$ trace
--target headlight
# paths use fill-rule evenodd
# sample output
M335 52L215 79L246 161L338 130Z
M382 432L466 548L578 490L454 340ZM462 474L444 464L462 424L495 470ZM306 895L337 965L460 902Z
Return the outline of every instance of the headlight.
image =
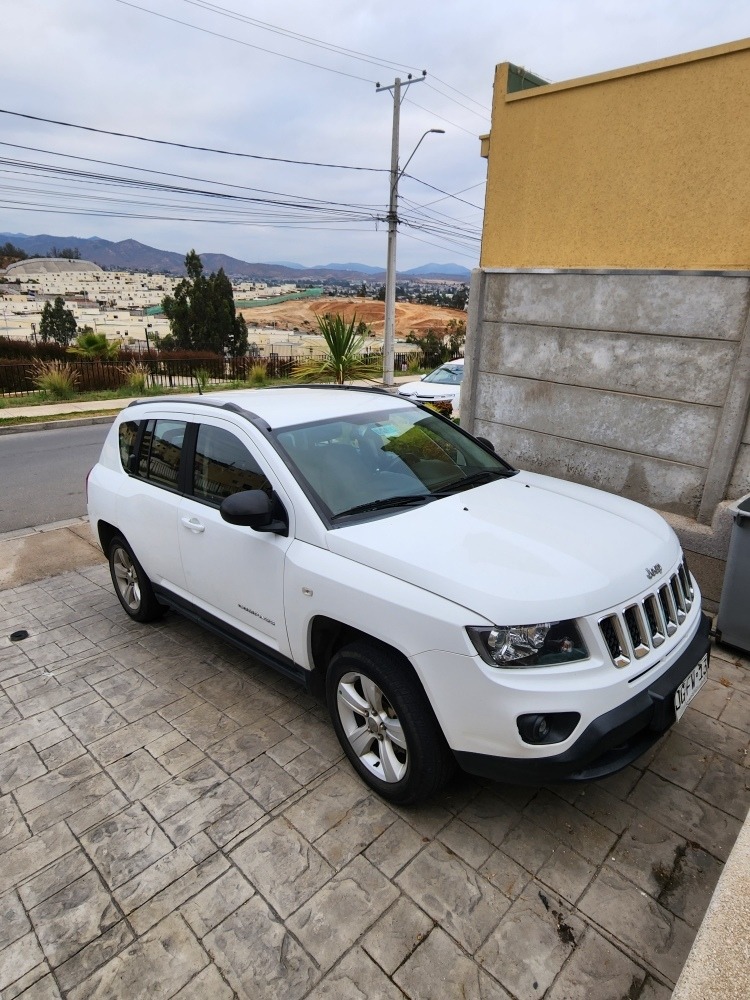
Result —
M567 663L588 658L588 652L575 621L561 621L518 626L468 627L467 631L480 656L490 665L505 668L527 668Z

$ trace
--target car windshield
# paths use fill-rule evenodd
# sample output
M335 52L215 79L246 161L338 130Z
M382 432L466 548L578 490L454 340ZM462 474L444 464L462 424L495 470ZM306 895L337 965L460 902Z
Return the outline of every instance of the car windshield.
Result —
M333 520L364 515L379 511L391 513L406 509L513 474L512 468L450 422L415 407L355 415L282 429L274 434L279 447L295 470L302 485L318 499L326 515Z
M463 375L463 365L453 364L446 364L435 370L425 377L422 381L441 384L446 384L457 385L461 383Z

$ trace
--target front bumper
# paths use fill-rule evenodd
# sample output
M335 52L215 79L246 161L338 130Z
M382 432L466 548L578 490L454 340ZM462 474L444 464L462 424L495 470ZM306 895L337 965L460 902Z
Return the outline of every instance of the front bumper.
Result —
M557 755L529 759L501 757L464 751L454 751L458 764L467 772L501 781L522 784L543 784L559 781L586 781L605 777L623 769L643 754L672 726L675 720L673 697L676 688L709 651L710 620L704 613L697 631L687 647L671 667L637 695L593 721L570 748Z

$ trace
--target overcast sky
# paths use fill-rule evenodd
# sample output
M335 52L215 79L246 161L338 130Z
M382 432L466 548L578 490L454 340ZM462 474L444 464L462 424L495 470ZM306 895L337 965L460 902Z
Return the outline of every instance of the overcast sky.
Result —
M445 135L427 135L400 182L399 270L434 261L477 265L486 174L477 136L488 130L494 67L506 59L554 82L677 54L750 36L750 3L746 0L371 0L220 0L0 0L0 107L0 140L0 232L135 240L170 251L224 252L251 262L289 261L309 265L351 261L384 267L393 101L375 86L427 70L427 79L409 88L401 110L401 167L426 129L443 128ZM103 131L87 131L16 116L34 116ZM243 157L161 144L210 147ZM102 132L128 133L162 143L111 136ZM282 163L279 159L337 166L332 167Z

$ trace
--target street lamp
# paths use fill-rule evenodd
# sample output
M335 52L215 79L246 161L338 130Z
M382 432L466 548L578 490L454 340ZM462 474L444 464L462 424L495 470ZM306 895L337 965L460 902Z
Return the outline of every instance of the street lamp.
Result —
M444 134L446 130L433 128L424 132L401 170L398 169L398 156L399 136L397 123L394 123L391 164L391 179L388 217L388 240L385 295L385 313L383 355L383 380L386 388L394 385L395 310L396 260L398 183L422 142L430 134ZM394 102L398 97L394 93Z

